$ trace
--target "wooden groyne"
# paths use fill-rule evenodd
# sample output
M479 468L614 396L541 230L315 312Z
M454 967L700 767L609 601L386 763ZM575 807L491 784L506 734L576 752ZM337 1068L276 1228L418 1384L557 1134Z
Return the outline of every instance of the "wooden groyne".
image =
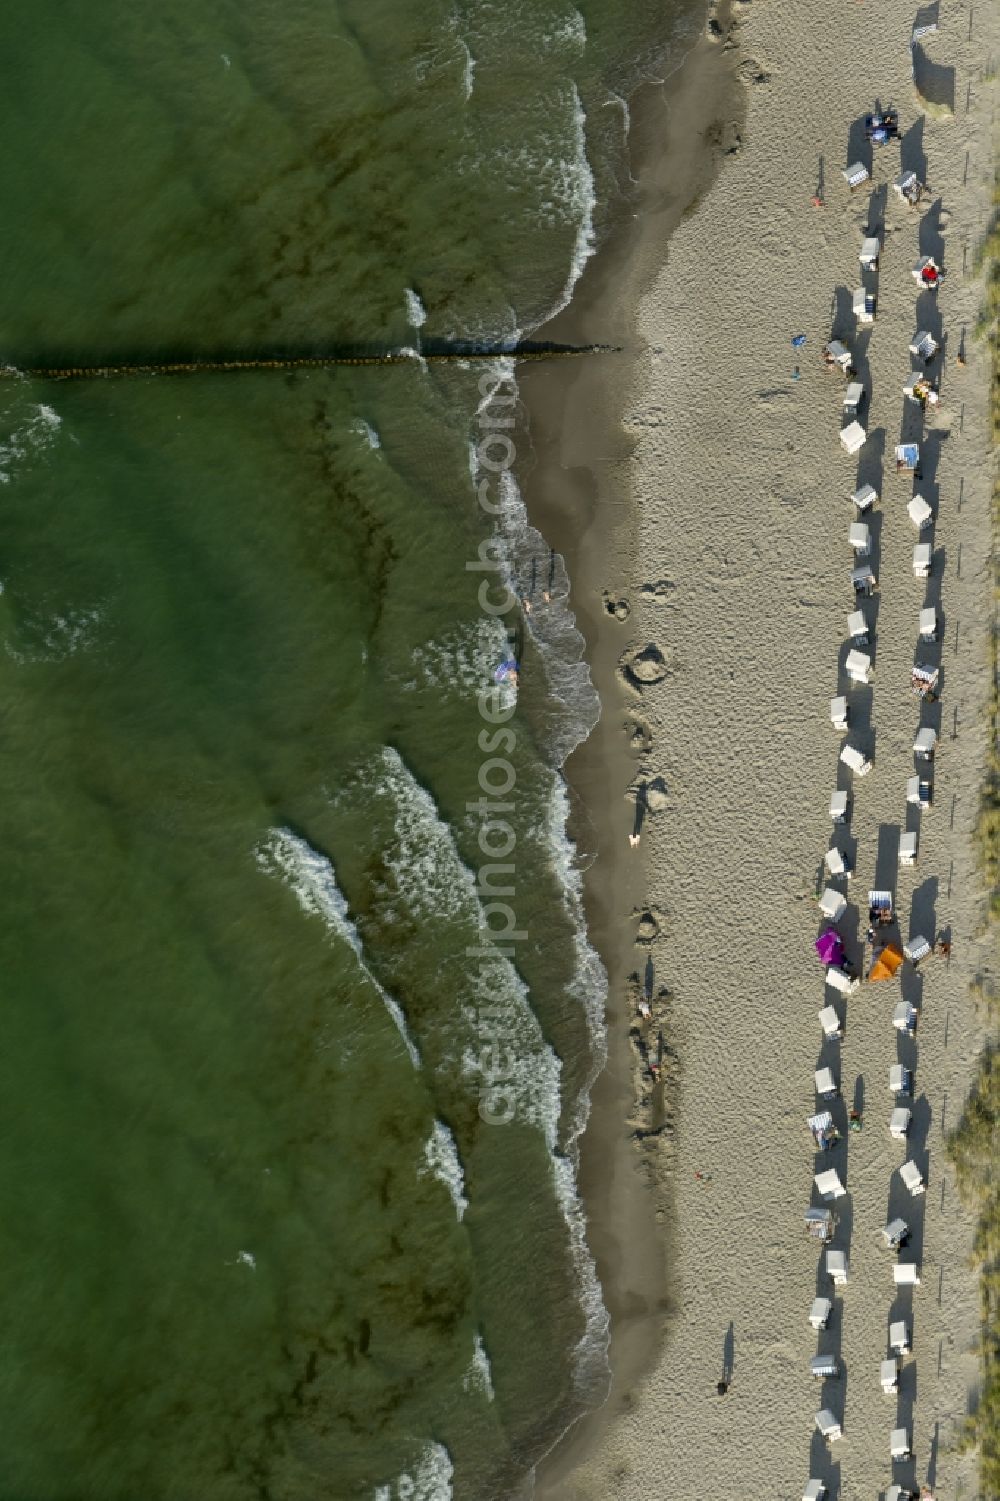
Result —
M425 349L392 349L378 352L344 351L322 354L284 354L270 357L143 360L121 359L99 364L44 366L7 364L0 367L0 380L32 379L45 380L85 380L269 371L320 370L342 366L357 367L403 365L421 361L430 364L441 363L493 362L503 358L518 361L563 359L618 352L617 347L602 345L569 346L545 344L523 344L510 348L457 347L429 347Z

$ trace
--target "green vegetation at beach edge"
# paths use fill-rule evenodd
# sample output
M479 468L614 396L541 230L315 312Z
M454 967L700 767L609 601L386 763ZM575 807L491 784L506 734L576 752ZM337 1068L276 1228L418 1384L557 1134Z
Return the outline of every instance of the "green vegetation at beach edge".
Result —
M983 1495L1000 1496L1000 1175L996 1169L1000 1123L1000 1046L993 1034L981 1056L977 1078L960 1120L948 1143L962 1195L977 1207L979 1218L974 1253L981 1277L981 1392L976 1410L967 1418L964 1443L978 1445L980 1452L980 1488ZM988 920L994 925L1000 917L1000 756L997 738L1000 727L1000 706L998 622L995 611L990 637L991 692L989 710L989 738L976 837L988 900ZM990 342L993 357L991 413L994 447L1000 436L1000 182L998 178L992 220L979 257L986 285L978 333ZM1000 1016L1000 996L990 982L977 987L988 1012L994 1035ZM993 501L993 535L996 542L1000 517L1000 480L995 479ZM1000 602L1000 586L994 577L994 603Z

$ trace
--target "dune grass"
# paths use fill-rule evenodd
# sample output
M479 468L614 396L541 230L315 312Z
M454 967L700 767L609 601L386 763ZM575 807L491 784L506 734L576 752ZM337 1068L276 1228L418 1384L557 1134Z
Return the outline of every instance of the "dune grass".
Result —
M1000 1497L1000 997L989 983L976 986L979 999L988 1009L991 1038L980 1059L975 1084L948 1145L963 1198L977 1209L978 1221L974 1257L980 1273L981 1334L981 1385L978 1405L966 1422L964 1444L978 1446L980 1459L980 1490L983 1497ZM1000 700L997 605L1000 600L997 572L997 545L1000 534L1000 481L994 472L993 513L994 612L990 636L991 684L988 744L976 833L979 858L989 903L989 919L994 929L1000 917ZM1000 181L998 177L991 223L976 261L986 284L977 333L989 343L992 354L992 427L994 450L1000 445Z

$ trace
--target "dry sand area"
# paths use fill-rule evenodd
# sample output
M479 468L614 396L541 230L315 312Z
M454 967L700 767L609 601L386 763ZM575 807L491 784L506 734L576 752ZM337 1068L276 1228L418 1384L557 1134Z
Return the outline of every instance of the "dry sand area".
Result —
M640 851L649 900L666 918L652 951L657 983L669 986L668 1040L677 1053L676 1130L658 1153L658 1201L673 1300L655 1368L628 1392L617 1390L555 1492L568 1498L798 1498L811 1475L844 1501L873 1501L891 1482L934 1483L939 1497L975 1497L975 1457L957 1455L951 1442L976 1382L977 1288L968 1260L973 1230L946 1163L945 1134L959 1116L982 1036L968 984L991 959L971 844L984 744L990 578L988 352L972 339L980 293L972 268L992 189L992 88L985 65L997 44L997 9L943 0L925 54L938 69L954 69L955 114L925 114L911 82L910 37L917 9L905 0L761 0L736 8L735 44L750 93L742 146L677 233L638 314L648 354L625 418L635 442L636 546L623 648L661 652L667 676L633 691L631 706L650 732L640 774L666 780L668 806L647 822ZM826 991L814 948L824 853L835 836L857 861L842 928L854 963L863 963L869 886L894 890L901 936L950 934L954 952L841 999ZM870 521L879 590L864 606L875 620L872 686L850 689L845 677L853 489L867 479L882 493ZM817 1337L807 1319L814 1296L832 1291L803 1225L817 1168L831 1164L847 1182L834 1243L849 1252L849 1285L836 1294L830 1331ZM912 336L923 325L944 339L941 406L926 417L922 479L895 474ZM844 381L823 368L821 349L834 331L849 333L870 398L865 449L850 458L838 442ZM830 1063L842 1082L841 1125L857 1100L865 1123L821 1163L807 1131L818 1064ZM903 140L873 150L873 180L851 195L840 171L859 155L859 122L877 99L898 106ZM858 338L849 296L862 283L858 254L870 213L885 215L876 322ZM921 607L939 609L942 699L925 705L909 689ZM921 814L905 803L918 725L938 727L933 806ZM897 1293L881 1227L901 1210L914 1232L904 1257L921 1263L921 1286ZM910 1142L889 1138L889 1067L899 1059L916 1069ZM917 489L934 505L933 572L927 581L913 577L914 530L905 506ZM848 692L852 737L873 754L872 773L850 783L828 702ZM898 1395L883 1396L878 1379L892 1316L913 1322L913 1353L902 1362ZM921 253L936 254L947 273L936 300L916 287L910 270ZM931 189L915 210L891 192L902 159ZM824 1043L816 1012L836 998L847 1025L842 1043ZM911 1200L896 1171L908 1155L926 1170L927 1195ZM819 1349L837 1352L844 1368L836 1381L813 1380L809 1360ZM835 786L852 791L850 827L833 831L827 809ZM903 995L920 1008L914 1039L893 1029L892 1010ZM912 1429L913 1462L890 1465L890 1429ZM828 1448L813 1423L824 1405L843 1423L843 1438ZM899 833L919 829L916 867L897 868ZM826 205L810 203L822 176ZM716 1392L727 1359L732 1383Z

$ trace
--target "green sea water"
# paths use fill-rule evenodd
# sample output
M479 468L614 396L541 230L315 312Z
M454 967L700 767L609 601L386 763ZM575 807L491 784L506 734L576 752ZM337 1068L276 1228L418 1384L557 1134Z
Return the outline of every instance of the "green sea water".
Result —
M487 412L513 416L518 463L531 448L510 365L425 367L421 338L507 341L558 306L622 198L626 91L684 43L690 28L667 4L441 3L131 4L44 0L4 20L0 360L11 367L410 345L415 358L398 368L63 383L13 378L0 384L0 986L0 1501L315 1501L316 1497L428 1501L514 1495L536 1456L603 1386L605 1326L573 1189L573 1148L601 1047L602 975L584 940L559 762L596 713L559 561L526 522L514 480L471 458ZM522 673L496 687L509 732L512 909L524 934L510 957L470 958L481 938L483 716L476 702L513 658ZM498 527L504 579L537 599L531 618L485 613L471 561ZM494 482L495 516L476 503L482 480Z

